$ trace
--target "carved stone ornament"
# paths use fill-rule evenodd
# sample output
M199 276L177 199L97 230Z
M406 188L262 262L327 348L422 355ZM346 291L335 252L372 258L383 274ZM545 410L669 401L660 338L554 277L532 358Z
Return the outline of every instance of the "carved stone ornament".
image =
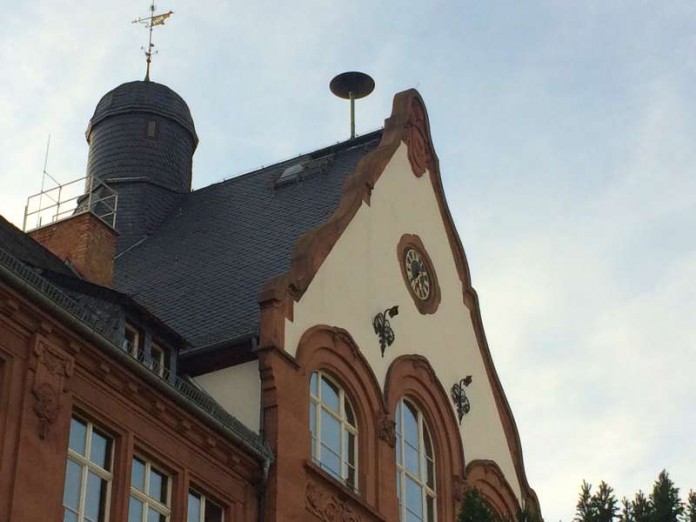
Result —
M43 440L46 438L49 432L50 425L54 423L58 415L60 409L58 395L52 386L46 382L34 388L33 393L36 400L34 407L34 411L39 419L39 438Z
M34 350L37 361L32 392L35 400L33 410L39 419L39 427L38 434L40 439L45 439L49 434L50 427L56 420L60 411L61 396L67 389L68 379L73 375L74 367L74 359L58 348L50 345L39 339Z
M34 352L38 355L38 360L50 375L59 377L71 377L73 372L73 359L59 349L51 347L39 341Z
M384 412L379 412L377 419L378 435L380 439L388 443L391 447L395 447L396 441L395 422L388 417Z
M463 501L465 491L468 489L468 483L466 479L458 475L453 477L453 495L456 501L459 502Z
M418 99L414 98L412 101L410 115L403 138L408 148L408 157L415 175L420 178L426 170L434 171L434 154L431 148L429 137L428 125L424 107Z
M306 490L306 508L323 522L362 522L363 519L350 508L347 502L342 501L336 497L326 493L318 486L312 482L308 482Z

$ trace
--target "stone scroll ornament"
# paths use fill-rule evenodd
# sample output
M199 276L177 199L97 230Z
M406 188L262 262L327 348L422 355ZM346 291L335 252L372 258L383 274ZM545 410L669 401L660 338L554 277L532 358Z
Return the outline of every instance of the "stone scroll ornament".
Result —
M318 485L312 482L308 482L306 490L306 506L308 510L316 516L323 522L363 522L363 519L350 508L347 504L336 497L323 491Z
M49 435L50 427L57 420L60 410L61 395L67 390L67 381L72 376L74 369L74 359L58 348L49 345L40 339L36 345L34 352L37 359L34 381L32 392L34 399L33 411L37 415L39 422L39 438L43 440Z
M435 156L430 143L428 123L427 118L423 104L415 97L411 103L411 107L410 116L407 122L403 139L408 148L408 157L414 173L417 177L421 177L426 170L433 172L435 169Z

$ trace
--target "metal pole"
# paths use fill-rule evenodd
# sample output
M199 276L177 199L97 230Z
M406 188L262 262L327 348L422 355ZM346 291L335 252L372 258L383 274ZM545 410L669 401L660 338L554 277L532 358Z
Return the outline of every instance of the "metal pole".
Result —
M351 133L350 138L353 139L355 138L355 106L353 92L349 92L350 103L351 121Z

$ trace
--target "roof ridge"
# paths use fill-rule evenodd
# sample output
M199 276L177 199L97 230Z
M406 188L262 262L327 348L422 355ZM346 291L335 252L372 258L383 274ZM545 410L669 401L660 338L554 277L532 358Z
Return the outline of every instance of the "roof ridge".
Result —
M227 178L218 181L191 191L189 194L194 194L219 185L239 181L244 178L259 174L270 169L279 167L287 163L300 161L303 157L309 157L306 159L314 159L337 152L352 149L350 148L361 146L372 141L380 136L384 129L381 127L367 133L348 140L307 152L273 163ZM312 155L320 155L315 157Z

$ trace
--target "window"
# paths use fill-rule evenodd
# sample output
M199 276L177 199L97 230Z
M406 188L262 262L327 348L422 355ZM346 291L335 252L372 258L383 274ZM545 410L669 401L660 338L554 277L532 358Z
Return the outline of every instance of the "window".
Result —
M159 375L163 377L167 363L165 350L159 345L153 342L151 346L151 362L153 371Z
M317 464L336 478L352 488L357 490L357 432L355 416L344 391L335 382L322 372L313 372L310 378L310 422L312 457Z
M112 439L101 432L92 423L73 417L71 421L70 434L63 502L64 510L64 522L101 522L107 520L107 514L112 477Z
M170 478L148 461L135 456L132 462L131 483L128 522L170 522Z
M126 323L125 329L125 333L123 343L123 349L130 354L137 357L139 349L140 344L139 339L139 333L137 329Z
M212 501L206 496L190 489L188 497L188 513L187 522L223 522L223 508Z
M158 134L157 121L152 119L148 119L147 121L146 119L146 137L152 139L156 139Z
M435 466L432 442L422 412L407 400L402 399L397 406L396 415L396 429L397 441L396 445L397 459L397 495L399 500L400 520L404 522L434 522L436 518L435 497Z

